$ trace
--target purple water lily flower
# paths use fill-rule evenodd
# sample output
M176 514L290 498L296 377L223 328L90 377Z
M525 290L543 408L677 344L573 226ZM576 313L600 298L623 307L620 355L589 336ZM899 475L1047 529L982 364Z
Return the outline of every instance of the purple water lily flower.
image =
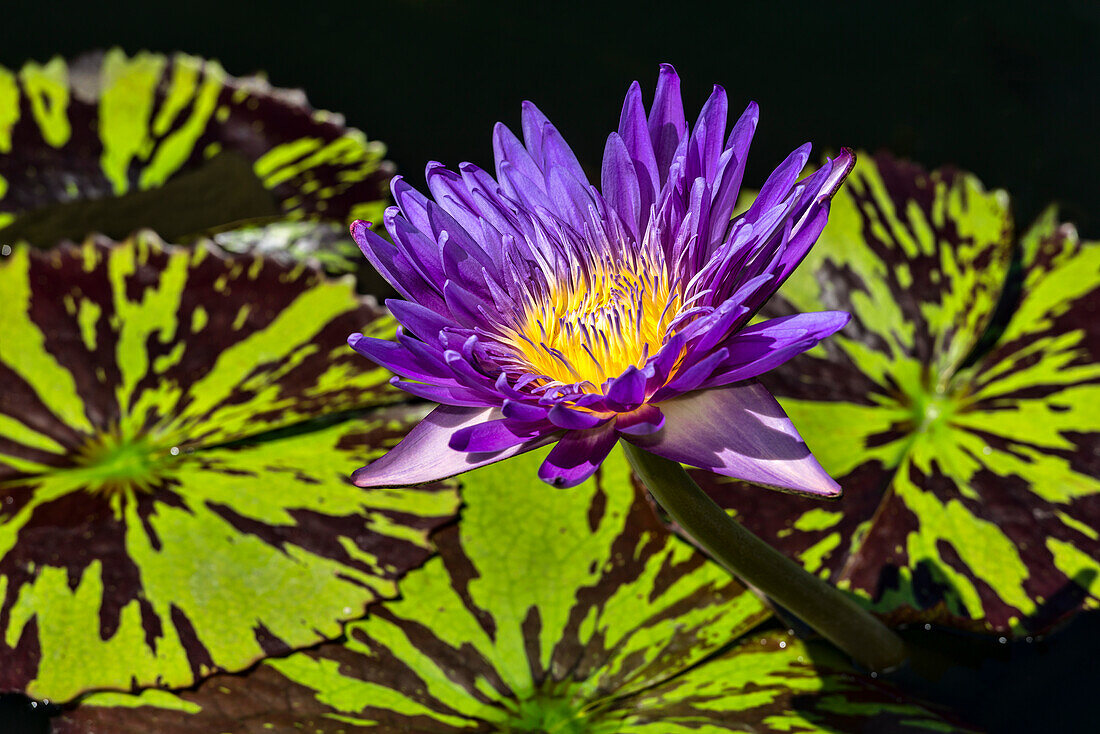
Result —
M502 123L493 130L496 178L467 162L455 173L434 162L427 166L428 199L399 177L392 183L395 200L384 219L392 244L357 221L351 231L368 259L405 299L386 303L403 327L395 342L354 335L348 341L357 352L396 373L394 385L440 404L396 448L352 476L359 487L402 486L444 478L556 442L541 467L539 477L557 487L573 486L590 477L620 438L668 459L779 489L834 497L841 491L815 459L774 397L753 378L817 344L849 321L847 312L801 314L748 325L752 317L806 255L826 223L830 199L854 164L848 149L799 182L811 151L808 144L794 151L769 177L748 211L732 219L759 110L751 103L727 135L726 91L716 85L689 134L675 69L662 64L652 106L647 117L637 81L629 88L616 132L607 137L599 189L593 186L554 125L529 101L522 106L523 143Z

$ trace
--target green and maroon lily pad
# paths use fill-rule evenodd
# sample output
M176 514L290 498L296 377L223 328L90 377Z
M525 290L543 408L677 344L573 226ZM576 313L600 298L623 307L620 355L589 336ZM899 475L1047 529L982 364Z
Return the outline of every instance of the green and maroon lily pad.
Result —
M284 259L289 262L313 260L331 274L355 273L364 259L346 226L340 223L331 223L300 221L280 221L271 223L246 225L210 234L210 239L224 251L240 254L260 254L267 258ZM378 290L367 290L374 295Z
M820 461L844 487L843 499L829 503L763 493L754 488L697 474L719 501L763 537L895 619L921 619L1008 635L1037 633L1081 608L1095 607L1100 596L1100 260L1100 245L1083 243L1049 214L1022 238L1024 276L1021 301L1007 325L991 323L1006 284L1015 247L1006 196L984 191L974 177L947 169L930 173L883 155L861 159L833 206L830 222L814 251L771 306L777 312L839 308L853 312L852 325L820 347L764 376Z
M94 231L121 238L142 227L151 227L170 241L238 221L275 219L347 221L354 218L379 219L385 204L393 165L383 160L386 147L344 124L342 116L312 109L301 91L276 89L260 76L232 77L217 62L183 54L163 55L143 51L129 58L120 48L81 56L69 62L59 57L44 64L30 62L17 72L0 68L0 239L8 243L21 240L47 247L65 239L80 239Z
M212 248L167 247L149 233L117 245L94 241L43 252L20 246L0 261L0 383L0 659L0 688L63 701L89 690L187 686L217 670L240 670L258 659L340 636L341 621L361 616L368 602L396 594L395 580L430 555L429 531L455 516L455 489L441 485L366 493L350 484L348 473L396 443L425 412L387 385L389 375L352 355L344 338L363 327L382 332L395 328L379 307L355 295L350 277L333 282L311 267L222 254Z
M853 672L836 654L778 633L745 635L769 614L760 601L718 566L661 527L642 492L633 487L623 454L615 450L594 479L568 491L550 491L534 477L541 456L524 455L468 475L462 521L434 534L441 554L403 579L401 599L374 606L366 619L350 624L346 641L264 663L244 676L218 676L177 697L155 690L139 696L93 695L54 723L56 733L220 731L234 734L306 730L313 732L507 732L611 733L855 731L875 726L892 726L891 731L944 731L946 722L921 706L898 700L895 692Z

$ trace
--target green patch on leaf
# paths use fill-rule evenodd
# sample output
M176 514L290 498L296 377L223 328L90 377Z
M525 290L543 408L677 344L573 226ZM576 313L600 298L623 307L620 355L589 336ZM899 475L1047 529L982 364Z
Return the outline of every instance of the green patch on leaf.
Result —
M221 248L230 252L244 254L253 253L275 258L284 258L290 261L313 259L329 273L350 273L356 271L356 261L362 259L359 248L351 237L345 225L332 223L328 224L309 222L282 221L264 225L244 226L213 234L211 238Z
M0 68L0 238L7 242L23 240L45 247L97 231L118 238L146 226L173 240L234 222L259 219L326 220L342 223L354 218L379 219L384 208L392 165L383 160L385 146L344 125L341 116L312 109L300 91L276 89L260 76L238 78L228 75L217 62L183 54L167 56L143 51L130 58L121 49L85 55L68 62L58 57L45 64L29 63L17 72Z
M1080 608L1097 606L1096 581L1100 566L1100 245L1083 243L1050 212L1020 239L1023 270L1022 297L1008 324L990 323L1009 277L1014 247L1006 196L985 192L972 176L946 170L929 173L885 156L863 157L835 201L827 228L810 256L769 307L776 316L794 310L846 309L853 313L851 325L819 347L761 378L776 394L823 465L841 482L845 497L827 509L837 521L825 525L820 502L770 495L765 503L754 489L698 475L743 522L815 571L819 570L896 619L916 618L1007 634L1034 634Z
M403 579L401 599L372 607L367 619L350 624L345 645L331 644L266 663L244 676L218 676L173 701L92 696L56 723L59 734L92 731L103 724L120 733L152 729L169 734L192 731L251 732L308 730L318 732L516 732L610 734L615 732L850 731L889 725L892 731L943 731L945 723L923 708L897 699L896 693L854 673L834 654L783 635L744 636L769 614L760 601L715 564L661 527L642 491L634 487L622 453L614 451L594 479L567 491L550 490L535 478L540 455L524 455L470 474L464 489L465 508L460 524L435 532L441 555Z
M251 257L228 257L212 249L165 246L149 233L115 246L95 241L42 253L22 246L0 262L0 321L7 328L0 342L0 633L0 687L62 702L88 690L188 686L216 670L239 670L259 659L340 636L340 621L360 616L369 602L396 594L395 580L429 556L428 531L452 517L458 503L454 490L441 486L362 492L346 479L351 471L395 444L424 413L387 385L389 375L358 358L346 347L345 336L363 328L384 333L394 327L379 307L355 296L349 280L329 281L317 269Z

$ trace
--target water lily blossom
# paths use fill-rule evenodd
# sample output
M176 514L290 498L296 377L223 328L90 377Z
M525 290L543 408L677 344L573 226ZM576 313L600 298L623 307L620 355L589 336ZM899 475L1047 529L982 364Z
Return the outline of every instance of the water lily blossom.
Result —
M393 342L354 334L348 341L356 351L397 374L394 385L440 404L392 451L354 474L355 483L362 487L411 485L447 477L553 443L538 475L553 486L575 486L593 473L619 439L666 459L787 491L835 497L840 490L811 453L778 403L755 378L839 330L850 318L844 311L801 314L750 324L751 319L806 255L826 223L831 198L851 168L854 157L846 150L800 181L811 147L799 147L773 171L746 212L732 217L759 113L751 103L727 133L727 93L717 85L690 130L682 107L679 78L672 66L663 64L648 115L637 81L628 90L617 129L607 138L598 188L592 184L558 131L532 103L523 103L522 141L501 123L493 131L496 177L467 162L455 172L430 162L426 175L430 199L398 177L392 182L396 205L383 218L392 243L357 221L351 231L369 260L404 298L386 303L402 326Z

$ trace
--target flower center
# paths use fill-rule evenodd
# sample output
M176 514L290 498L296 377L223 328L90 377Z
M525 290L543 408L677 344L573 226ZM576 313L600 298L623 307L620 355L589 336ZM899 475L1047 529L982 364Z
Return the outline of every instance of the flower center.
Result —
M549 297L528 302L522 324L511 341L527 371L544 377L543 384L579 384L585 392L597 392L608 379L619 376L631 365L641 368L661 347L670 336L669 326L678 314L680 298L661 268L648 268L644 259L635 267L597 267L553 287Z

